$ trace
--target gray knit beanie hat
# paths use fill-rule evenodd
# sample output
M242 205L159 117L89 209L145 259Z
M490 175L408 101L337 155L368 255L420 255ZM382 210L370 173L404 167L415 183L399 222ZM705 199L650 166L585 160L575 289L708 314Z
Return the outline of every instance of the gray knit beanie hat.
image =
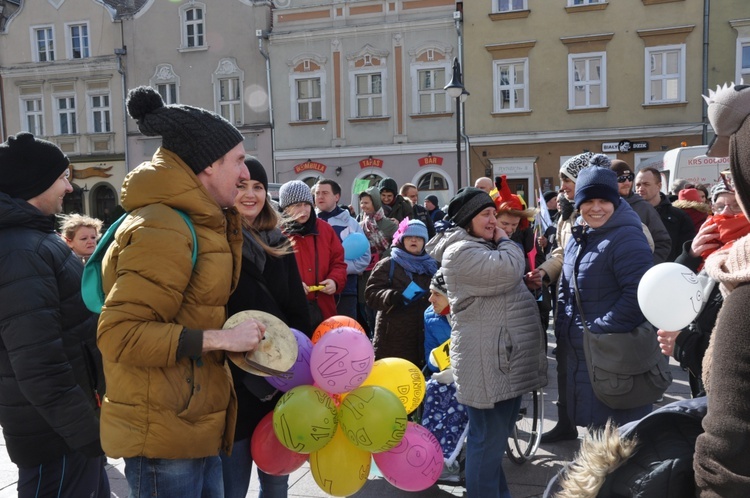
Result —
M244 140L243 136L232 124L219 115L204 109L183 105L165 105L159 93L151 87L141 86L129 91L126 104L129 115L136 120L140 131L146 136L162 136L162 147L178 155L191 169L197 175Z
M282 210L291 205L304 202L314 206L314 202L310 187L302 181L295 180L282 184L279 191L279 205Z

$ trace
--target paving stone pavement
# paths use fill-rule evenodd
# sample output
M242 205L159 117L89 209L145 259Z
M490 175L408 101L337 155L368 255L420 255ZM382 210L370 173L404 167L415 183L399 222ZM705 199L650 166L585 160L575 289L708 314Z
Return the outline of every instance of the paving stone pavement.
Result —
M564 464L572 459L578 448L579 440L574 440L541 446L535 457L521 465L517 465L505 458L504 468L512 496L516 498L534 498L541 497L548 482ZM402 491L395 488L382 478L370 478L363 488L353 496L360 498L447 498L453 496L465 496L465 488L458 486L434 486L424 491L415 493ZM329 496L317 486L310 471L309 464L305 465L289 476L289 498L320 498ZM17 468L9 459L3 439L0 448L0 498L16 497ZM548 376L549 382L544 391L544 426L547 430L555 425L557 413L554 402L557 398L556 373L554 357L548 355L549 361ZM691 396L686 371L685 373L673 359L669 362L675 380L659 406ZM109 459L108 473L113 497L128 498L128 489L124 475L124 462L120 459ZM258 482L255 473L247 497L256 497L258 493ZM550 352L554 346L554 335L548 330ZM579 435L583 435L584 429L579 428Z

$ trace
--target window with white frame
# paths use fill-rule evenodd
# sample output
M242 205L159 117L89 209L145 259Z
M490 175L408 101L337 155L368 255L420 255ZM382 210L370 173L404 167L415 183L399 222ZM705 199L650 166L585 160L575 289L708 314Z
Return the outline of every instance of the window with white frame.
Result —
M56 95L53 97L55 102L56 122L56 129L55 131L57 135L77 134L76 100L75 95Z
M493 3L495 8L494 12L497 13L511 12L516 11L527 10L527 0L495 0Z
M219 80L219 114L232 123L236 123L239 119L240 114L241 96L241 91L239 83L239 78L234 77L230 78L223 78Z
M569 66L569 109L575 109L595 108L607 106L606 91L606 53L602 52L597 53L575 54L570 54L568 58Z
M177 87L176 83L160 83L155 86L157 90L165 104L170 105L178 103L177 94Z
M111 132L111 119L110 96L107 92L107 94L90 94L89 96L90 117L91 121L90 126L90 131L93 133L106 133Z
M494 84L494 112L498 113L507 112L527 111L529 107L528 84L528 58L513 60L498 60L493 62L494 68L493 74Z
M575 6L593 4L606 3L606 0L568 0L568 6Z
M44 129L43 124L44 120L42 102L42 95L37 96L30 96L22 97L21 101L22 119L22 123L23 131L27 131L38 136L44 136Z
M54 41L54 30L52 26L40 26L36 27L32 27L32 41L34 61L37 62L49 62L55 60Z
M646 80L645 84L646 104L653 104L679 102L685 101L685 45L672 45L668 46L647 47L645 54L645 70Z
M88 24L86 23L80 23L78 24L71 24L67 26L68 30L68 58L73 59L80 59L90 57L90 50Z
M735 80L737 84L743 81L747 84L750 84L750 39L739 39L737 46L737 76Z
M434 67L428 68L416 69L417 77L417 99L415 103L417 105L416 114L439 113L446 112L448 107L447 102L447 94L444 90L446 75L446 67Z
M294 80L296 111L296 120L300 121L319 120L323 119L322 97L321 90L321 77L299 77Z
M383 115L383 76L381 72L362 72L355 75L355 117L374 117Z
M198 48L205 47L205 5L192 2L184 6L181 10L183 39L183 48Z
M156 68L155 72L150 81L150 85L157 90L165 104L170 105L179 103L179 78L175 73L171 64L159 64Z
M230 122L236 126L240 126L244 124L244 112L242 94L243 96L244 73L237 65L236 61L232 58L226 58L219 61L217 69L212 76L213 80L215 96L215 107L218 113Z

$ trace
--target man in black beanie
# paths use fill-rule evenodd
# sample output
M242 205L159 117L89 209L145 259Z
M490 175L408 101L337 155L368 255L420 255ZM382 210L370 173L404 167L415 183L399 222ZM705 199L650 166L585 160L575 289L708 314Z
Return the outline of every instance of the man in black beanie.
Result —
M103 262L102 271L106 297L99 322L98 343L102 353L108 386L102 409L101 440L107 455L125 460L125 474L133 496L222 496L220 451L231 452L236 415L236 402L230 373L225 361L225 351L248 352L255 350L265 330L261 323L249 319L230 329L222 331L226 318L225 307L238 279L241 265L242 236L240 215L233 206L240 181L249 179L242 134L226 120L211 111L183 105L165 105L157 92L148 86L129 91L126 108L145 136L162 136L162 145L150 159L127 175L121 191L122 205L130 214L121 224ZM197 244L197 261L192 261L194 235L177 210L189 215Z
M85 308L80 289L83 265L55 231L55 215L62 212L63 198L73 190L68 180L70 173L68 157L55 145L22 131L0 145L0 303L0 376L0 421L10 459L18 466L18 495L109 498L110 489L105 468L106 462L99 439L99 396L105 393L101 357L96 347L96 316Z

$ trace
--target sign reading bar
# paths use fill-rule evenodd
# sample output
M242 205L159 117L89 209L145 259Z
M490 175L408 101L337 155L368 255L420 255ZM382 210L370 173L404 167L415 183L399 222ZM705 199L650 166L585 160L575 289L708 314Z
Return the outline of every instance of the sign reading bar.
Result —
M419 165L421 167L425 166L432 165L442 166L443 158L439 156L429 155L418 159Z
M296 174L298 174L304 171L311 170L317 171L321 173L325 173L327 166L321 163L316 162L312 161L308 161L299 164L293 167Z
M377 158L369 157L359 161L360 168L363 169L371 167L383 168L383 160Z
M613 152L626 153L632 150L635 151L645 151L649 149L649 143L646 141L640 141L632 142L628 140L623 140L619 142L602 143L602 152L606 153L609 152Z

